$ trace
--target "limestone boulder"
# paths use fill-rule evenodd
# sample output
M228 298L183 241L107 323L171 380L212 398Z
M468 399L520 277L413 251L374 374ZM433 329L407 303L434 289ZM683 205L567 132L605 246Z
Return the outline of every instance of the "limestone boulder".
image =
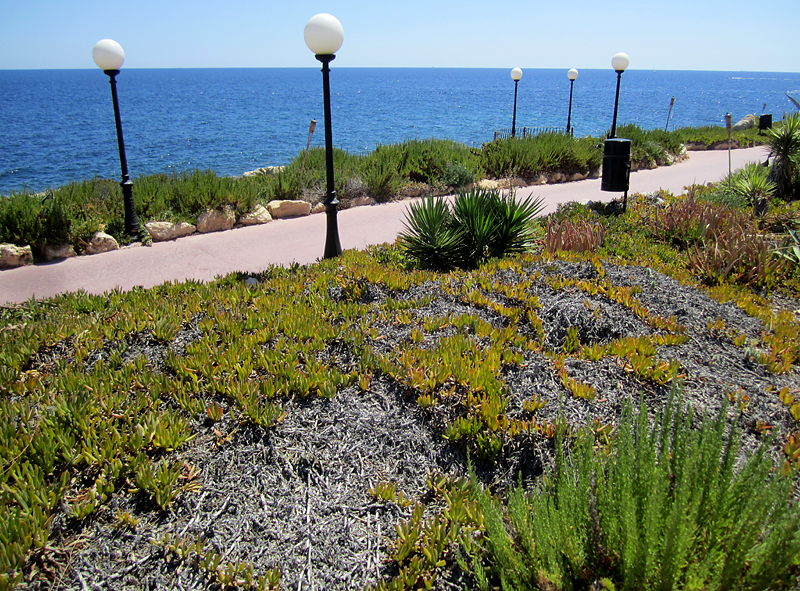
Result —
M115 239L110 235L101 231L96 232L87 246L84 252L88 255L98 254L119 249L119 245Z
M478 182L478 188L485 190L494 190L498 188L498 181L490 179L483 179Z
M235 215L233 209L229 207L226 207L221 210L217 209L211 210L207 210L198 216L197 231L201 233L208 233L232 229L236 221Z
M258 205L253 211L240 217L239 219L239 223L244 226L257 225L266 223L272 221L272 218L268 210L262 205Z
M268 203L267 208L273 219L280 219L306 216L310 214L311 206L309 202L298 200L276 200Z
M46 245L43 250L43 255L45 260L49 261L70 258L76 256L76 253L73 247L69 244L65 244L56 246Z
M30 246L19 246L12 244L0 244L0 268L13 268L33 264L33 258L32 251Z
M377 203L373 197L367 196L360 196L362 197L357 197L351 200L350 204L352 207L374 205Z
M430 188L427 184L418 182L413 182L408 185L403 187L400 191L400 194L405 197L417 197L421 196L425 193L430 192Z
M197 228L193 225L185 222L174 223L161 221L148 222L145 226L153 241L158 242L172 240L189 235L195 232Z
M282 166L270 166L266 167L261 167L257 169L251 171L247 171L243 173L243 177L249 177L263 175L274 175L279 173L283 171L284 167Z
M732 128L735 131L739 131L752 128L758 125L759 121L759 116L755 114L748 114L736 123Z

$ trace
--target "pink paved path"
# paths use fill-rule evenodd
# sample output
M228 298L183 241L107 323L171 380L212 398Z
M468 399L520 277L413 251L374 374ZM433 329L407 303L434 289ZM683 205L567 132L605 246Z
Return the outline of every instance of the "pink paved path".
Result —
M326 215L320 214L289 220L279 220L263 225L204 235L195 235L174 241L157 243L149 247L136 246L98 255L76 257L47 264L0 270L0 302L17 303L33 298L39 299L82 289L91 293L102 293L118 287L125 290L135 286L152 287L168 280L177 281L188 279L207 281L234 271L257 272L271 265L306 264L315 262L323 255ZM694 183L717 182L728 172L728 151L691 152L689 159L677 165L632 173L629 192L650 192L661 189L680 193L685 186ZM402 228L407 202L397 202L375 206L354 208L338 212L340 240L343 249L361 249L369 245L393 242ZM559 203L571 201L608 200L620 195L601 192L599 178L570 183L529 187L518 190L517 196L542 196L545 201L545 213L555 210ZM734 170L748 162L766 160L767 153L765 148L749 148L731 152Z

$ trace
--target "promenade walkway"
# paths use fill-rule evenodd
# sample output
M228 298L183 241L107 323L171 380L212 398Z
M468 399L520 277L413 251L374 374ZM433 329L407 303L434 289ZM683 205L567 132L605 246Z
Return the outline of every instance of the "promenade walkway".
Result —
M76 257L50 263L0 271L0 303L18 303L34 298L39 299L79 290L99 294L117 287L126 290L136 286L151 287L169 281L195 280L207 281L234 271L257 272L271 265L308 264L320 259L324 248L326 219L324 213L301 218L274 221L267 224L211 234L195 235L175 241L156 243L149 247L138 245L99 255ZM728 151L691 152L688 160L672 166L631 173L630 192L650 192L663 189L678 193L692 183L716 182L728 173ZM338 220L342 249L362 249L369 245L393 242L402 228L407 201L353 208L339 212ZM531 195L545 199L545 214L554 211L560 202L598 200L607 201L621 195L601 192L599 178L570 183L527 187L516 191L519 197ZM766 148L752 148L732 151L733 169L753 161L764 161L767 156Z

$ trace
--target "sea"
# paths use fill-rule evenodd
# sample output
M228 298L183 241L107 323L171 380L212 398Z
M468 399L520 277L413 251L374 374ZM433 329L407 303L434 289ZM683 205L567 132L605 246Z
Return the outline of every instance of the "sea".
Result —
M310 121L317 122L310 146L324 146L323 79L318 67L246 69L122 69L117 81L124 140L130 176L208 169L229 177L261 167L287 164L308 146ZM515 84L508 69L376 68L338 68L332 62L330 78L332 101L331 131L334 145L351 153L366 154L379 145L428 138L451 139L477 148L494 138L495 131L512 127ZM22 190L39 191L94 177L120 179L120 164L109 81L102 71L94 70L0 70L0 195ZM796 109L785 93L800 90L800 73L762 73L703 71L651 71L630 69L621 76L618 123L634 123L646 129L724 124L726 112L736 121L747 114L772 114L775 120ZM570 88L566 69L525 69L517 88L516 128L567 128ZM573 88L571 123L576 136L599 136L611 128L617 77L613 69L581 70Z

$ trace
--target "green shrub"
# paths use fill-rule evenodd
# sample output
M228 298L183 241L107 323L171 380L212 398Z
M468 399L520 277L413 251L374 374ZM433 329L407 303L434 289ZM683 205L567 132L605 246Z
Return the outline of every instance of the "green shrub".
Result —
M379 203L388 201L391 197L397 193L401 183L401 179L398 172L396 163L384 159L382 160L376 158L365 163L362 175L372 197Z
M455 163L448 163L445 168L441 178L442 183L446 186L456 188L461 188L467 185L472 184L475 180L475 174L459 161Z
M506 589L607 589L632 590L649 589L760 590L793 588L798 568L800 513L792 498L792 480L777 473L764 445L742 460L740 430L726 433L726 407L714 417L707 416L695 421L691 408L671 401L649 427L647 409L643 404L636 414L627 406L617 436L609 442L597 440L588 426L571 455L564 454L562 437L558 437L556 469L531 495L518 486L510 493L507 506L482 490L473 475L472 487L485 516L487 571ZM479 563L481 556L473 554L473 563Z
M267 185L265 192L267 201L278 200L297 200L300 196L300 180L299 173L296 169L287 167L273 176L271 183Z
M688 143L702 145L708 147L718 143L728 141L728 132L725 126L703 126L699 127L691 127L683 128L670 132L684 144ZM755 127L749 129L731 132L731 139L742 147L750 147L766 143L765 136L759 135L759 130Z
M550 132L522 138L499 139L484 144L482 149L483 167L487 174L496 178L507 176L519 176L525 178L533 178L545 172L560 171L568 174L587 173L598 168L602 161L602 154L597 145L597 141L590 138L577 138L561 133Z
M38 251L47 244L56 245L68 242L71 228L71 221L66 210L60 201L51 194L46 196L14 192L7 198L0 199L0 242L11 243L22 245L28 244Z

